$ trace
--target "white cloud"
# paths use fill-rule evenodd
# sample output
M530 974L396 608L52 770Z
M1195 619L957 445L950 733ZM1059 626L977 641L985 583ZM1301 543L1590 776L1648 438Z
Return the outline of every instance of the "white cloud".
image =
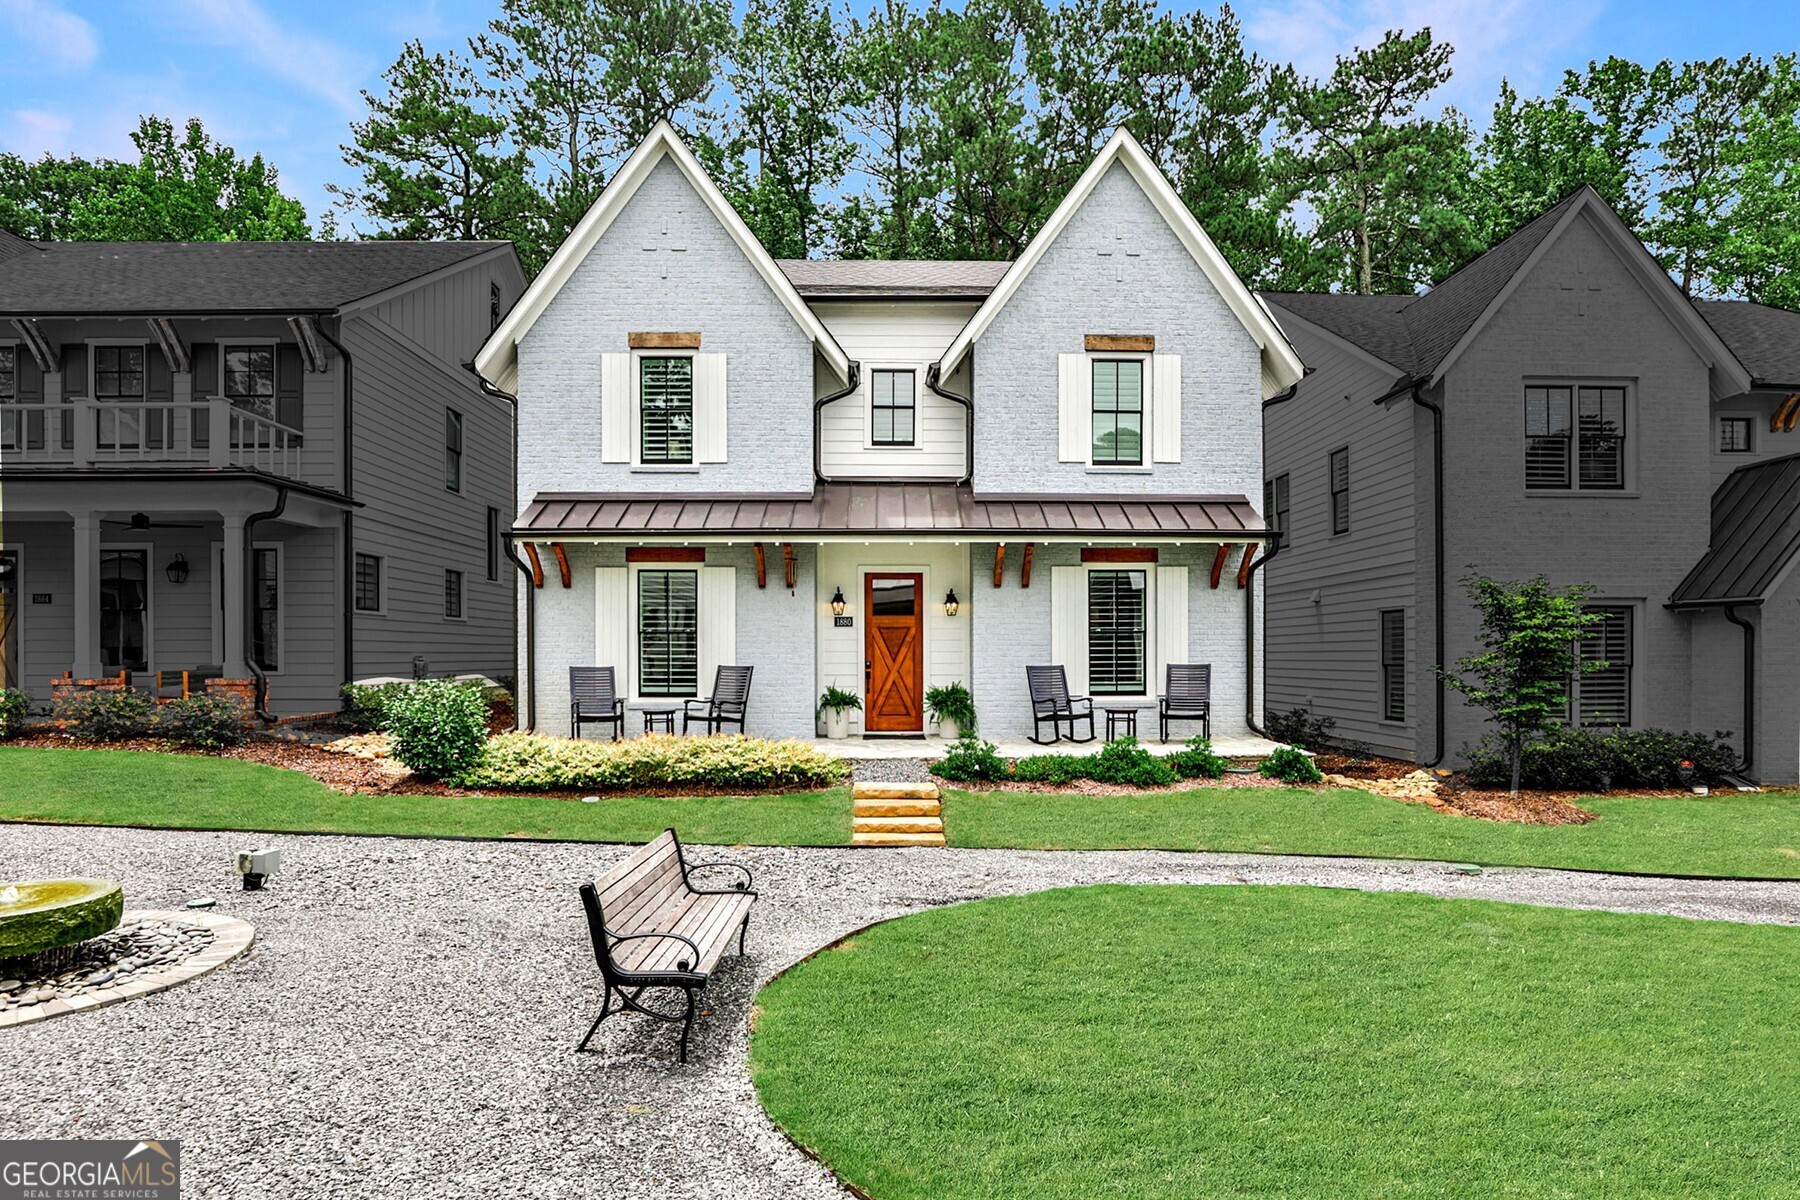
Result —
M359 83L365 73L357 55L335 42L282 26L255 0L184 0L175 6L186 32L210 44L229 47L245 60L241 65L248 74L265 73L277 76L328 101L343 114L360 115Z
M63 70L79 70L90 66L99 54L99 40L92 26L83 18L69 11L57 0L0 0L0 29L8 29L14 42L7 53L7 71L18 70L31 65Z
M0 124L0 148L27 158L36 158L45 153L62 154L69 150L73 119L60 113L41 109L7 111L5 123Z

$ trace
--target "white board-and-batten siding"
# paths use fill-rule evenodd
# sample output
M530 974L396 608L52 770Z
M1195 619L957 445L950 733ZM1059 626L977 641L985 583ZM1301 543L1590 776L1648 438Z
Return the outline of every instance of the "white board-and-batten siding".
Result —
M928 366L939 358L978 306L971 301L832 301L812 304L812 308L851 358L861 363L862 379L857 391L824 407L820 421L823 472L832 479L869 477L950 479L961 477L966 443L966 413L961 405L928 389L925 383ZM915 443L912 447L875 447L871 445L871 384L876 370L910 370L914 373Z

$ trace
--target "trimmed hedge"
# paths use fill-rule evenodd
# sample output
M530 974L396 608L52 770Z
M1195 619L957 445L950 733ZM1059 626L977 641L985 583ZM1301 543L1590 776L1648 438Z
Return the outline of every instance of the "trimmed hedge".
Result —
M454 779L462 787L530 791L631 791L683 786L778 790L806 789L837 784L849 773L848 763L798 740L776 741L738 735L691 737L651 735L619 742L557 738L537 734L509 733L489 739L479 760Z
M1146 787L1165 786L1181 779L1218 778L1224 774L1225 761L1212 751L1209 739L1195 735L1180 751L1161 757L1154 755L1133 736L1111 741L1096 753L1081 755L1058 753L1027 755L1008 764L999 756L993 743L965 737L952 746L945 759L931 766L932 774L950 781L998 780L1066 785L1083 779L1126 786Z
M1523 751L1521 786L1536 789L1597 789L1607 786L1618 788L1671 789L1684 787L1681 763L1691 763L1694 783L1713 785L1738 768L1738 754L1726 740L1732 735L1722 731L1712 735L1656 729L1599 731L1579 728L1558 728ZM1465 749L1470 781L1484 787L1507 787L1510 782L1510 765L1505 751L1490 736L1477 746Z

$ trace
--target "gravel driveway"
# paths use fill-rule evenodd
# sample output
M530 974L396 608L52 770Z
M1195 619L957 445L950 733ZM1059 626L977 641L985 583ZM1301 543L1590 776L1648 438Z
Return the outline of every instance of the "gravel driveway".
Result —
M172 907L203 893L258 928L250 956L203 980L145 999L0 1034L0 1128L6 1137L181 1138L188 1197L486 1196L819 1197L843 1195L827 1174L787 1144L762 1116L743 1064L748 1001L756 983L824 943L868 922L946 902L1091 882L1298 883L1800 925L1800 884L1675 882L1517 869L1465 876L1444 865L1159 852L751 849L695 856L736 858L754 869L762 898L752 922L749 960L728 960L711 995L713 1015L698 1024L691 1066L674 1065L672 1031L639 1018L607 1022L587 1055L570 1052L598 1007L598 983L573 888L621 855L611 847L324 837L268 837L288 854L266 893L233 892L229 853L258 839L240 835L6 825L0 835L0 878L71 874L121 876L131 908Z

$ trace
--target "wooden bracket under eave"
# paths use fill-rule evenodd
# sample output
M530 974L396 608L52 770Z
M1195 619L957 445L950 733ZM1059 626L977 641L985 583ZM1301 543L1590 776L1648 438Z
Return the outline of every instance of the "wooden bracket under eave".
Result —
M797 565L793 545L789 543L783 543L785 584L791 592L797 586Z
M1255 543L1248 543L1245 547L1237 576L1237 585L1240 589L1247 587L1252 564L1259 546Z
M1770 421L1770 432L1793 432L1800 421L1800 391L1791 395L1777 408Z
M1210 585L1214 590L1219 587L1223 570L1232 547L1231 543L1221 543L1217 549L1210 574Z
M993 587L998 588L1002 587L1003 581L1003 567L1006 549L1005 543L1000 543L996 546L993 575Z
M537 588L543 588L545 577L540 558L535 543L527 541L523 545L531 566L533 586Z
M561 542L552 542L551 547L558 564L562 588L568 589L572 587L571 569L566 554L564 546Z
M767 575L764 546L759 542L753 544L757 587L761 589L766 589L766 579Z
M1035 543L1026 543L1021 564L1021 589L1029 588L1035 547Z

